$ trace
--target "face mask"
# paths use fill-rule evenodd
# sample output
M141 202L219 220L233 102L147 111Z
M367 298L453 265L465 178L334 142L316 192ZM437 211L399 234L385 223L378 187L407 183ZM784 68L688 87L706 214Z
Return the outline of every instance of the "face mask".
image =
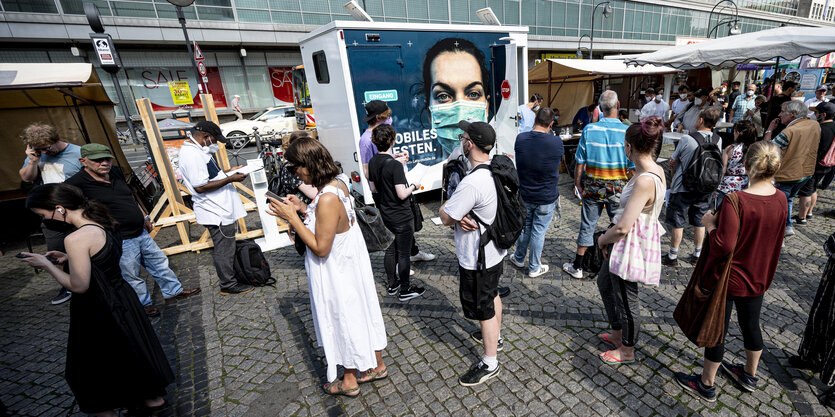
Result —
M218 145L215 143L210 144L212 145L207 146L203 146L198 143L191 135L191 133L188 133L189 137L192 142L200 148L203 152L207 154L211 154L217 152L219 149Z
M746 96L751 97L754 95L754 91L749 90L746 92Z
M694 103L696 106L700 106L702 104L702 100L700 98L696 98L694 101Z
M661 95L656 95L655 97L655 101L657 102L661 102L663 100L663 96Z
M392 117L391 116L387 118L383 123L387 125L392 125L393 121Z
M532 110L535 112L537 112L540 108L540 106L535 106Z
M483 122L487 122L487 102L460 101L435 105L431 105L429 109L431 113L432 126L436 131L440 143L445 153L449 155L452 151L460 142L458 135L464 132L458 128L458 121L472 119Z
M561 116L557 115L555 116L554 117L554 122L556 123L559 119L559 117Z
M44 226L53 231L64 233L68 233L73 231L77 228L73 225L63 221L52 219L44 219L42 222Z
M687 99L687 94L685 93L683 93L679 95L680 99L684 101L688 100Z

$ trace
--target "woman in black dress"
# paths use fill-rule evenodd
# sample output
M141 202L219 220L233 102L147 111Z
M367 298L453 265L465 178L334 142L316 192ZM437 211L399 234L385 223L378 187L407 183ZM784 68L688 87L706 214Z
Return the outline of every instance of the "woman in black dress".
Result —
M101 203L85 200L80 189L66 184L48 184L33 189L26 201L27 207L43 218L44 222L59 229L76 229L65 238L66 253L51 251L43 255L24 252L23 262L47 271L62 285L73 293L70 309L70 320L65 377L77 401L82 412L104 416L115 416L118 408L156 408L164 406L165 387L174 381L174 376L157 337L134 292L122 278L119 263L121 252L120 242L113 237L114 221ZM70 274L64 272L59 265L68 262Z

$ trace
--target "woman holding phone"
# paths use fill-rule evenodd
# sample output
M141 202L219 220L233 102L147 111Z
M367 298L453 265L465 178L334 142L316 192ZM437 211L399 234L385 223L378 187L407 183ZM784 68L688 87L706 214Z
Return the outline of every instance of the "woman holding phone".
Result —
M358 384L386 378L388 372L382 358L382 350L388 342L373 277L369 255L351 201L347 184L327 149L315 139L306 137L299 139L289 146L284 156L289 163L287 168L304 182L317 188L318 192L309 205L305 204L292 194L278 200L271 198L269 213L283 218L297 230L297 237L306 244L305 265L308 279L312 313L317 341L325 350L328 383L322 387L327 394L355 397L361 392ZM345 368L344 379L337 380L337 364ZM305 220L300 219L297 213L306 213Z

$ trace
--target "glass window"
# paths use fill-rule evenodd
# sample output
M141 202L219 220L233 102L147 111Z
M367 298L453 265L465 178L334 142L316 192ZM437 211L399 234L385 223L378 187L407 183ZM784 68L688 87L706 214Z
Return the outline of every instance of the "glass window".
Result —
M156 16L154 5L150 3L142 3L134 2L121 1L117 2L111 2L111 7L115 16L134 17L146 17L155 18Z
M249 89L248 93L255 108L261 108L273 106L274 102L273 97L273 92L267 68L263 66L248 66L246 70L247 76L249 83Z
M271 22L270 15L266 10L260 10L238 9L237 14L238 20L242 22L260 22L269 23Z
M329 74L326 57L324 51L318 51L313 53L312 57L313 59L314 69L317 82L321 84L325 84L329 83Z
M565 3L559 2L553 2L551 8L551 24L552 28L558 28L563 29L565 26L566 10ZM559 35L553 35L556 36L561 36Z
M2 3L5 11L20 12L43 13L58 13L54 0L3 0Z
M296 24L303 24L302 20L301 13L289 12L272 12L273 23Z
M386 17L404 18L407 17L406 12L406 3L402 0L383 0L383 5Z
M174 6L166 2L164 3L159 3L155 4L157 12L159 18L173 19L177 19L177 16L175 6ZM183 9L184 16L189 20L193 19L197 19L196 11L194 7L187 7Z
M658 13L652 13L651 22L647 32L653 35L652 39L658 39L658 35L661 30L660 25L661 15Z
M579 4L579 15L578 20L579 28L585 32L590 32L593 5L589 5ZM598 17L599 20L601 15L603 6L598 8L597 13L595 13ZM599 27L598 22L595 22L595 28Z
M535 19L535 10L536 4L534 0L521 0L521 7L522 10L521 15L521 25L534 26L536 22Z
M199 4L202 6L218 6L231 7L231 0L199 0Z
M87 0L60 0L62 9L64 14L84 14L83 6L83 2L92 2L96 5L100 15L105 16L110 16L111 12L106 0L97 0L93 1ZM9 2L4 1L3 4L7 4Z
M449 0L449 6L451 14L451 20L454 22L469 22L469 16L468 18L469 11L468 0Z
M231 8L209 7L197 7L199 19L204 20L234 21L233 13Z
M410 20L415 19L429 19L429 14L427 0L411 0L406 4L407 8L408 16Z
M566 30L566 36L576 36L578 25L579 8L578 4L574 3L566 3L565 25L566 29L575 29L571 32ZM571 35L570 33L575 33L575 35Z
M303 13L304 24L309 25L323 25L329 23L331 19L329 14L323 14Z
M330 12L330 8L327 2L319 1L301 1L302 11L315 12L328 13Z
M518 0L506 0L504 7L504 21L501 23L508 25L520 25L520 15L519 10L520 4Z
M448 23L449 17L449 13L448 4L446 0L429 0L429 13L430 19L437 20L441 20Z
M235 0L235 7L238 8L263 9L268 9L268 4L267 0Z
M502 24L507 24L505 20L505 14L503 0L488 0L487 7L490 7L496 15Z
M547 33L543 33L538 31L538 33L550 35L550 30L546 30L551 26L551 2L547 0L538 0L536 3L536 25L545 29Z
M613 37L618 37L621 32L622 34L624 23L624 9L621 7L619 7L614 9L613 17L611 18L612 24L611 28L614 32Z
M487 7L487 3L486 0L469 0L469 15L468 13L469 22L474 23L480 23L480 19L476 16L476 11ZM494 9L494 13L498 14Z
M238 66L232 67L220 67L219 70L226 97L231 97L236 94L241 95L241 100L240 104L242 108L252 108L254 107L250 101L250 96L247 92L243 71L243 67Z
M298 0L269 0L269 5L271 10L279 10L300 11L300 5Z
M365 0L360 3L369 15L374 16L383 16L383 11L382 0Z

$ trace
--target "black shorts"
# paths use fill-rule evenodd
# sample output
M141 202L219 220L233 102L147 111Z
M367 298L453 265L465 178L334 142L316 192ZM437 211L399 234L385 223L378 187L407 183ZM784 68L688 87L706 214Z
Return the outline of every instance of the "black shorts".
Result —
M816 173L810 178L806 180L799 190L797 195L800 197L810 197L818 190L822 189L826 189L831 181L831 175L828 173L824 173L820 174Z
M485 271L475 271L465 269L459 265L460 282L459 289L459 294L465 317L469 319L482 321L492 319L495 315L494 304L494 300L498 293L498 281L503 272L504 259L502 261Z
M703 194L691 192L670 193L669 200L666 211L666 222L668 226L675 228L684 228L689 220L689 224L695 227L703 227L702 218L707 211L710 194Z

